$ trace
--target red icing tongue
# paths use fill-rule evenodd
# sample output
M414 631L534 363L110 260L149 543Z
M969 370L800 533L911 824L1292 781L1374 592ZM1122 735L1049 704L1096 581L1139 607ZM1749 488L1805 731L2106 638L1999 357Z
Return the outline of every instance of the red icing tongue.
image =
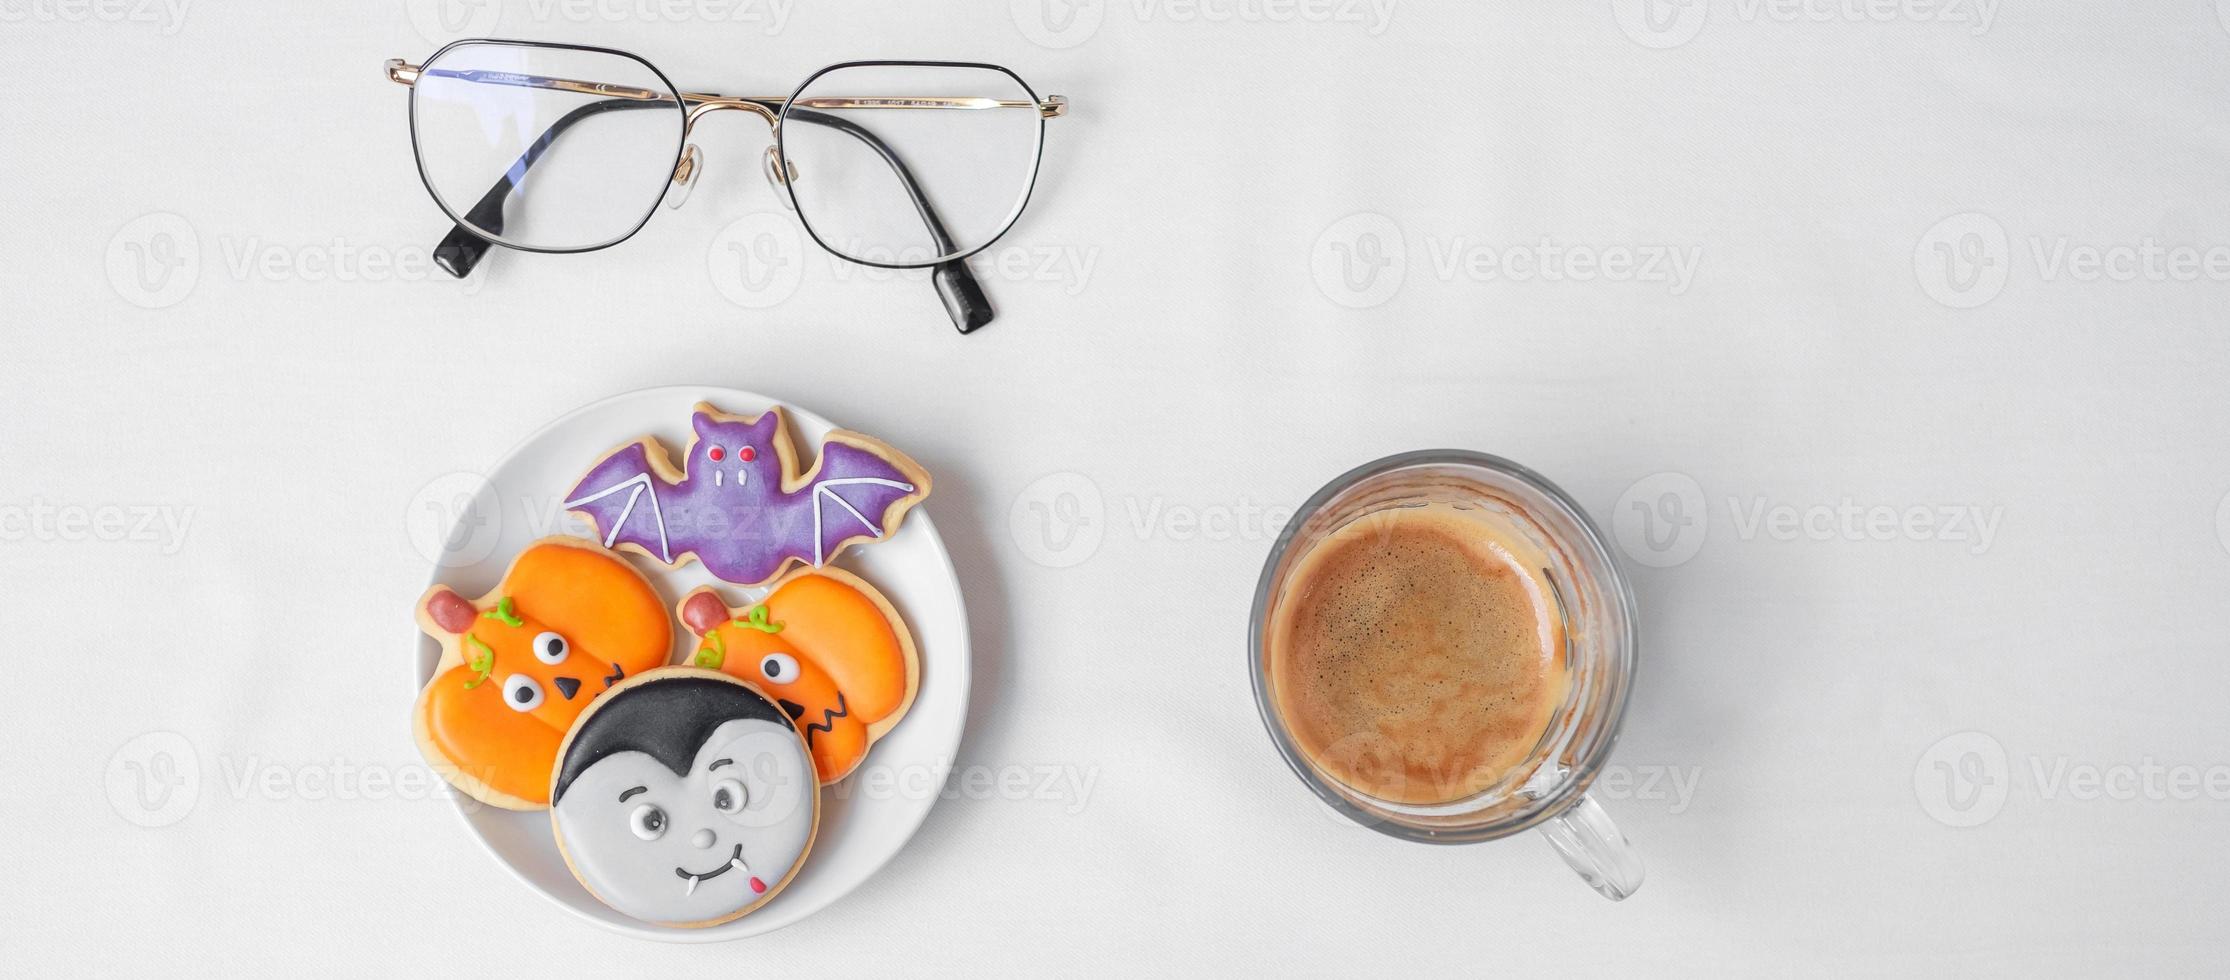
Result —
M753 876L749 882L750 886L755 894L761 894L765 892L766 886L760 878Z

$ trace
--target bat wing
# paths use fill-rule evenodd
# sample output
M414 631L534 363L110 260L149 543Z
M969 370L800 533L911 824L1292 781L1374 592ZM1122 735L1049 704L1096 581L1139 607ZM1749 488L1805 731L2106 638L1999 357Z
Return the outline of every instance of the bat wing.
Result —
M598 462L570 493L564 507L587 518L597 530L606 548L632 543L667 564L673 564L673 554L660 495L672 486L652 463L652 447L641 441L624 446Z
M850 542L861 538L878 539L895 530L905 511L927 494L926 483L891 461L864 448L833 440L823 447L822 460L810 490L811 498L813 565L819 568Z

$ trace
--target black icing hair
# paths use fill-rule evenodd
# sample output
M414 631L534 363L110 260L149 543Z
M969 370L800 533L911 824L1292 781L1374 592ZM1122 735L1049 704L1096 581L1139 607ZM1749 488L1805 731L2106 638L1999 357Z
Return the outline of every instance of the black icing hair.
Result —
M687 775L698 751L723 723L738 720L770 720L795 731L794 722L772 702L738 682L699 676L654 680L614 693L608 702L597 706L574 732L550 800L554 807L571 783L598 761L616 753L639 750L681 776Z

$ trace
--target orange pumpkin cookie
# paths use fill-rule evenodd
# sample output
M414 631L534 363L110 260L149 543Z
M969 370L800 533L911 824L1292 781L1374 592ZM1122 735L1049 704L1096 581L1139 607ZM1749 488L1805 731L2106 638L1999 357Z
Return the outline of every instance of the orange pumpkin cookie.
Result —
M764 602L741 608L730 607L709 587L692 592L679 605L680 620L700 638L691 663L723 671L758 686L801 726L822 784L833 784L857 769L873 742L892 729L909 709L919 685L919 659L909 631L886 598L862 579L838 569L802 570L777 580Z
M554 536L531 544L514 562L494 591L471 601L442 585L431 588L416 604L419 627L443 645L443 655L414 708L413 731L424 757L456 787L484 803L518 811L548 807L551 774L567 731L594 697L624 678L665 664L674 638L670 618L657 591L626 560L589 542Z

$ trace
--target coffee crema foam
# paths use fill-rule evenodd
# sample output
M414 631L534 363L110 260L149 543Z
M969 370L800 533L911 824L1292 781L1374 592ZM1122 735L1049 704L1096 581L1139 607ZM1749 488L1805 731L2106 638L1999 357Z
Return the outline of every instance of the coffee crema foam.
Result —
M1562 653L1564 628L1543 571L1540 550L1484 510L1435 503L1377 511L1336 530L1301 557L1290 574L1270 629L1268 666L1280 713L1305 757L1323 773L1374 799L1405 805L1434 805L1459 801L1493 787L1530 756L1566 695L1568 679Z

